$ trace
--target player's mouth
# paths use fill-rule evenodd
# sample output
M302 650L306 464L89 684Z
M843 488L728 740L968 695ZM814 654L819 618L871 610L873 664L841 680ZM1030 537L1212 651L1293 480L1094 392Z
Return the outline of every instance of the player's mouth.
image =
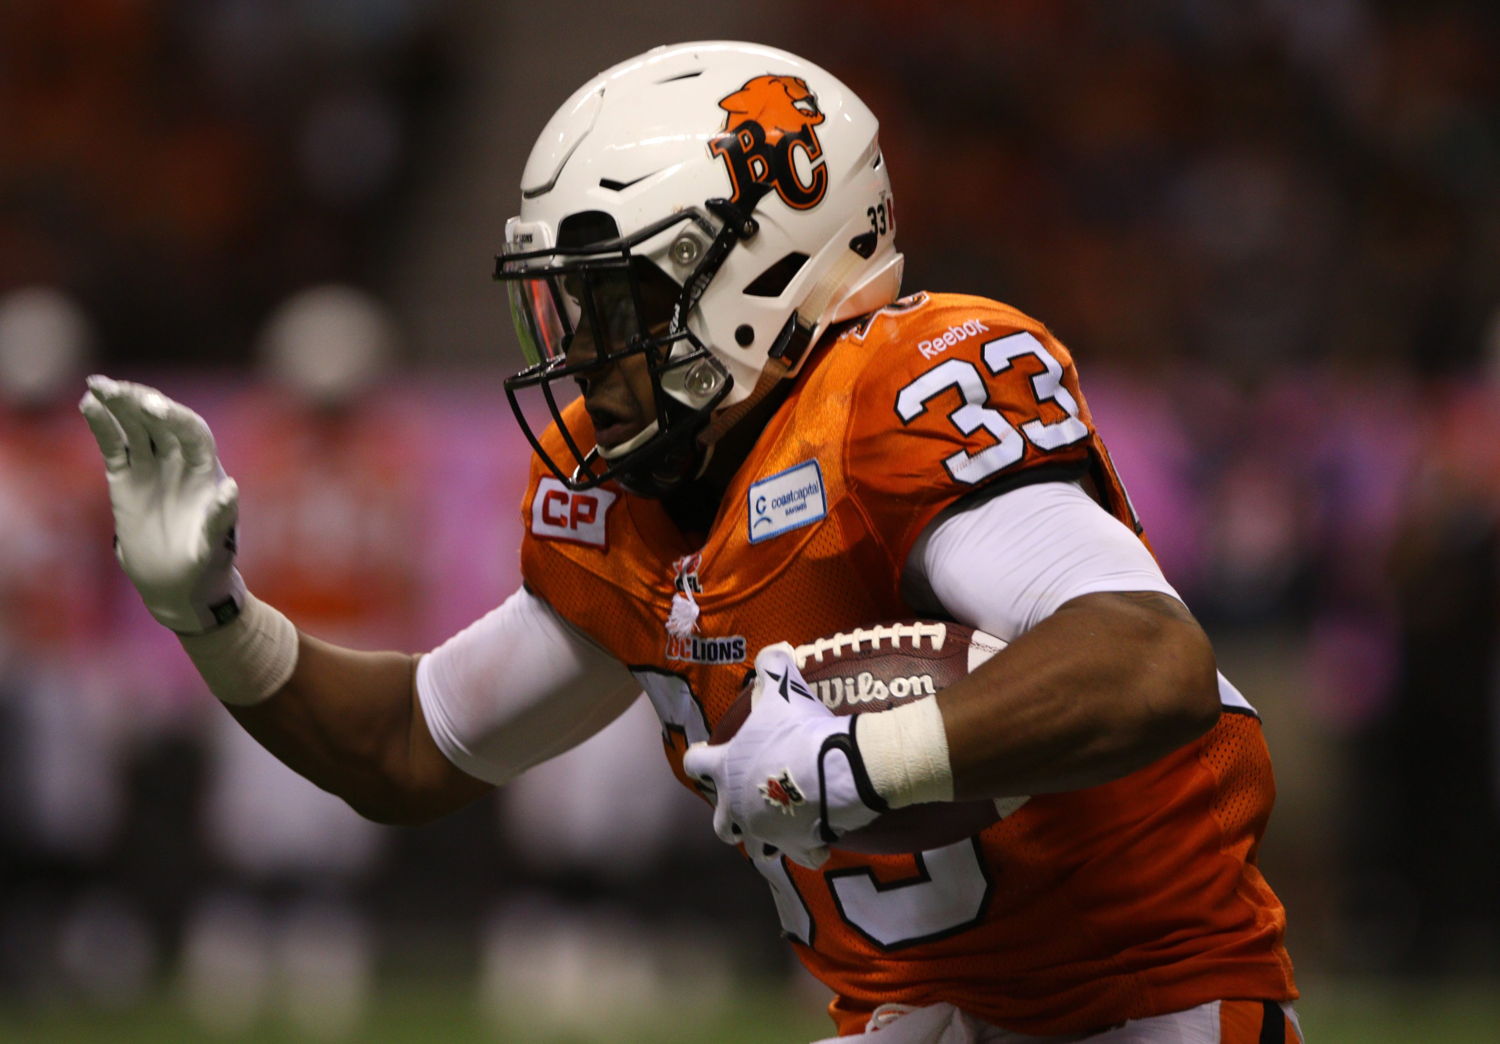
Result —
M594 429L594 436L596 443L603 447L608 448L622 444L642 430L646 426L640 419L629 417L605 407L588 404L586 410Z

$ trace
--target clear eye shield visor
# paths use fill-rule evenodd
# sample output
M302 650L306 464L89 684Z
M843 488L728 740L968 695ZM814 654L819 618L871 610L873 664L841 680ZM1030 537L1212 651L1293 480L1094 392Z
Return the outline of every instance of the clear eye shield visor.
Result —
M586 489L615 478L624 482L672 448L686 446L730 388L730 376L687 328L687 317L707 279L700 279L701 267L681 288L638 248L675 225L702 218L694 212L679 213L626 237L617 236L614 218L601 212L584 212L560 222L557 246L534 248L535 242L546 239L546 229L512 220L507 229L507 251L496 259L495 279L507 285L513 321L527 367L505 381L507 397L527 439L552 472L572 489ZM651 380L653 420L620 444L604 447L576 437L564 421L554 382L567 381L581 388L613 366L644 366ZM544 449L517 396L525 389L539 389L572 460L555 461ZM688 374L700 374L702 364L712 368L712 396L683 396Z

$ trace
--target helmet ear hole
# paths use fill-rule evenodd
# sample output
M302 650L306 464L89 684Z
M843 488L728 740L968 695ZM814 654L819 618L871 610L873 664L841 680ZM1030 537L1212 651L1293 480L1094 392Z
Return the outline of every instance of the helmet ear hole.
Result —
M736 328L734 336L737 344L742 347L748 347L753 343L755 336L754 328L748 324L741 324Z
M558 225L558 244L562 247L584 247L618 238L621 232L613 215L603 211L592 210L573 213L563 218Z
M744 288L743 293L749 296L775 298L780 296L810 258L807 254L795 251L787 254L764 270Z
M639 286L646 311L642 317L649 327L667 323L681 291L681 285L651 259L635 254L631 259L631 265Z

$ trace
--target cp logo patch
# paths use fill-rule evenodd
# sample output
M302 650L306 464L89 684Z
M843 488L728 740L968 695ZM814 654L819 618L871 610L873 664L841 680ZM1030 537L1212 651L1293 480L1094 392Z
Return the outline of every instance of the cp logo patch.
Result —
M598 547L607 547L607 513L619 494L608 490L571 491L554 477L541 479L532 500L531 529L537 536L566 540Z

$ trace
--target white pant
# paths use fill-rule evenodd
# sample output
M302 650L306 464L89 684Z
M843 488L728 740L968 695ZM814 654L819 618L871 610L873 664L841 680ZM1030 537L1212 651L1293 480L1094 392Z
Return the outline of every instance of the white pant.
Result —
M813 1044L845 1044L850 1041L877 1041L881 1044L1071 1044L1082 1041L1092 1044L1221 1044L1219 1002L1215 1001L1175 1013L1129 1021L1117 1027L1090 1035L1039 1037L1011 1032L983 1022L947 1003L914 1008L892 1004L879 1007L861 1034L830 1038ZM1281 1006L1294 1025L1299 1025L1290 1004Z

